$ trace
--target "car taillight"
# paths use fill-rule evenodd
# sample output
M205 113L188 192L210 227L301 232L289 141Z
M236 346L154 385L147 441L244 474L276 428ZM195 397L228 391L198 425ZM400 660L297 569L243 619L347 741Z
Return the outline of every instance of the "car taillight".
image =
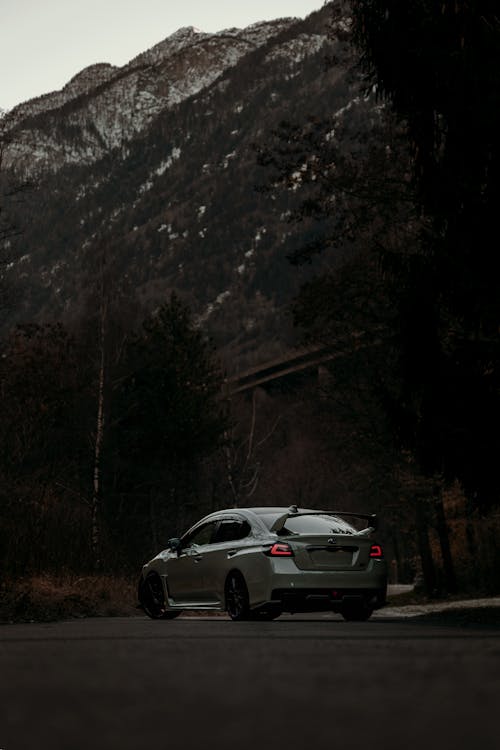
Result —
M369 555L370 558L379 559L383 558L383 553L382 548L381 546L377 544L373 544L371 547Z
M270 556L274 556L285 557L293 556L293 552L290 546L286 543L274 543L266 553Z

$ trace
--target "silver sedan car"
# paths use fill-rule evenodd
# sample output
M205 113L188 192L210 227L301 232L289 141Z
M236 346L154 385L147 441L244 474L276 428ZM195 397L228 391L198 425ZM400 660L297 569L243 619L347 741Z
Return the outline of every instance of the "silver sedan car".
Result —
M302 509L292 505L290 508L272 507L221 510L204 517L180 538L170 539L167 547L143 567L139 585L139 601L145 612L152 618L172 619L185 610L226 611L233 620L274 619L282 613L325 611L339 612L347 620L367 620L374 610L385 605L387 572L381 545L372 538L377 527L376 516L372 515ZM359 530L346 520L360 519L368 524Z

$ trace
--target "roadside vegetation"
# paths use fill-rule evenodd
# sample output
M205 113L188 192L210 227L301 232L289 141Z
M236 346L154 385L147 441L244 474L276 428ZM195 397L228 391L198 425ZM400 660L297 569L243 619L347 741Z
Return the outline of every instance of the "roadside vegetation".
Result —
M46 622L76 618L104 616L129 616L137 614L136 604L136 588L135 581L114 575L82 576L60 574L56 576L46 574L30 576L26 578L4 580L0 588L0 623L17 622Z

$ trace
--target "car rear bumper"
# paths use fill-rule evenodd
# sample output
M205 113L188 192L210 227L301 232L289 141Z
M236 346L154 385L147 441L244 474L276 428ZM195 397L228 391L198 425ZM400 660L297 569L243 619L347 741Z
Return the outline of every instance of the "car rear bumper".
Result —
M302 612L329 611L340 612L347 605L359 604L371 609L379 609L385 605L386 597L386 588L376 589L295 589L276 589L272 591L270 603L285 612Z
M387 578L387 568L384 560L374 560L363 570L329 571L302 571L297 568L292 560L274 560L267 580L250 592L251 606L257 607L262 604L272 602L280 605L284 611L312 611L329 610L340 611L349 600L354 604L354 598L373 609L383 607L386 600Z

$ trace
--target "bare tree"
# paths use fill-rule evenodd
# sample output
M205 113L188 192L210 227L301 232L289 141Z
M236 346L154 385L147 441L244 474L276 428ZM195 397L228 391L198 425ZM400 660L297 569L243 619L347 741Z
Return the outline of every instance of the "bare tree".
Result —
M112 272L113 266L109 249L103 246L97 249L99 266L91 296L97 314L91 318L93 331L91 338L95 353L92 363L95 373L94 407L95 411L95 426L90 436L92 449L92 491L90 505L91 534L90 543L92 565L97 570L101 569L103 553L102 529L103 525L103 494L105 461L104 448L107 433L110 427L110 398L115 385L113 375L121 359L127 336L122 330L116 331L118 311L114 309L113 302L118 295Z
M91 508L91 540L92 558L95 568L99 570L101 563L101 539L100 520L101 490L102 452L104 437L105 378L106 368L106 329L108 305L105 290L104 265L104 258L103 256L100 278L100 292L98 345L99 351L99 364L97 390L97 405L96 426L94 446L93 475L93 490Z
M254 389L252 393L251 410L248 420L248 425L241 435L241 426L244 420L238 420L239 430L235 427L225 432L225 441L223 446L226 470L226 475L229 486L234 507L238 507L252 498L258 487L261 471L263 456L262 451L274 433L281 419L281 415L277 417L269 429L259 436L256 431L257 415L257 399L258 389Z

